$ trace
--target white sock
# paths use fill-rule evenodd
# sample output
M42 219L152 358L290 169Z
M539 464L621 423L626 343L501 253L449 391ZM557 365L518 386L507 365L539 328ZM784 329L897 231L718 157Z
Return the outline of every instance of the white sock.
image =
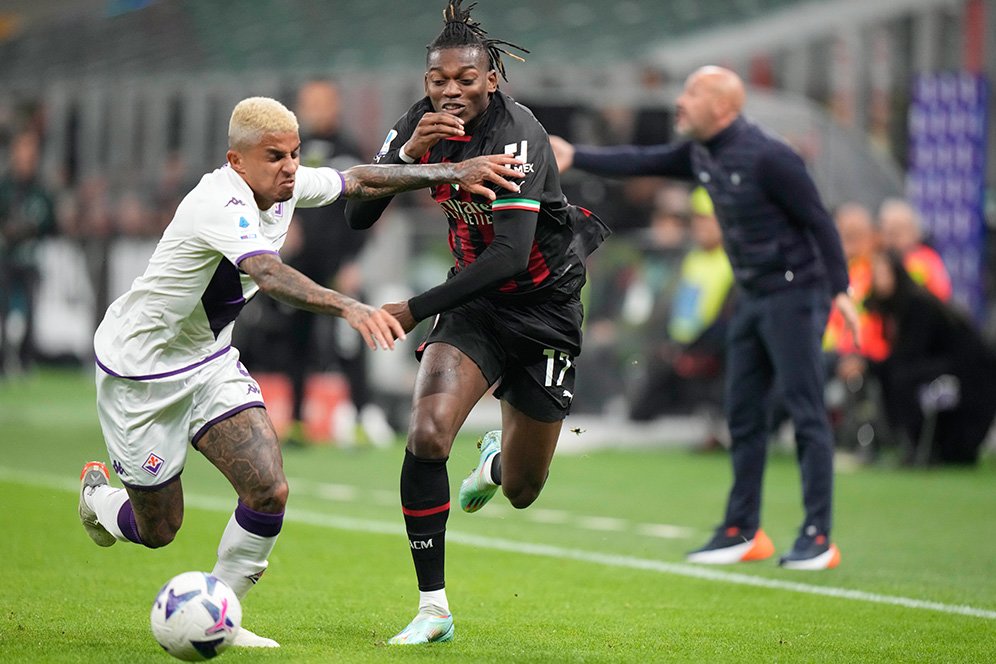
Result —
M127 491L122 488L114 488L106 484L96 486L93 490L84 493L84 501L96 512L98 523L119 541L129 541L124 535L118 523L118 515L122 506L128 499Z
M218 550L218 560L211 573L228 584L240 599L244 598L266 569L268 564L267 559L275 544L278 536L266 537L254 534L241 527L233 513L222 536Z
M450 612L446 595L445 588L433 591L420 591L419 613L441 616L449 615Z
M484 463L482 471L483 477L485 482L490 485L496 485L492 476L492 467L494 462L500 453L500 452L491 455Z

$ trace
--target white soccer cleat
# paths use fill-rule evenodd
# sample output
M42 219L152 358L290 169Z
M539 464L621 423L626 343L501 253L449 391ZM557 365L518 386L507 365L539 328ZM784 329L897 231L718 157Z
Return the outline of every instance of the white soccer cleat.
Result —
M452 614L441 616L424 613L419 613L406 628L387 641L390 645L411 645L452 641L454 633L454 626Z
M237 647L260 648L279 648L280 644L274 640L269 638L260 636L242 626L236 634L231 646Z
M98 486L109 484L109 471L104 463L97 461L92 461L85 464L81 472L80 478L81 484L78 507L79 516L82 524L87 533L98 546L108 547L116 543L116 538L99 523L96 513L85 501L85 496Z

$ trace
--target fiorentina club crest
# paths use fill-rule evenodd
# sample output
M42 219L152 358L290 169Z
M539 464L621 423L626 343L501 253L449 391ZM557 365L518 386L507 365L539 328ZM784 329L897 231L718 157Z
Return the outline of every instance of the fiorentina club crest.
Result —
M157 476L161 470L165 462L164 459L151 452L147 459L142 466L143 470L154 476Z

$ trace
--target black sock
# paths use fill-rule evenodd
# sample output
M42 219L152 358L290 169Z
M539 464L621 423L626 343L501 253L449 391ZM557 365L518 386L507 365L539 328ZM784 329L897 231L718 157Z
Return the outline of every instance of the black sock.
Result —
M401 475L401 501L406 527L420 592L443 589L445 585L445 531L450 505L449 486L445 459L423 459L416 457L406 449Z
M501 484L501 452L495 454L493 459L490 473L492 482L500 486Z

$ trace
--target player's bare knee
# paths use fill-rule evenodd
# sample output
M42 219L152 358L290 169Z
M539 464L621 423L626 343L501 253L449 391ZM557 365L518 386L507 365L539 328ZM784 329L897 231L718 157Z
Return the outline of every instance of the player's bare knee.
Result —
M505 494L512 506L517 509L524 509L530 506L539 497L539 491L526 489L517 492L511 495L506 490Z
M164 536L155 533L148 536L142 535L142 543L146 548L155 549L164 547L170 544L175 539L175 533L171 533Z
M448 457L453 441L453 435L438 426L432 421L428 419L423 422L415 422L409 433L409 448L416 457L424 459L443 459Z
M251 509L260 512L276 514L284 511L289 495L289 486L286 479L282 478L266 484L254 487L251 493L243 497L243 503Z
M140 528L140 535L143 545L148 548L153 549L161 548L166 546L173 542L182 524L182 520L168 519L164 519L151 528L144 530Z
M514 508L519 509L524 509L530 506L539 496L542 489L542 484L527 483L517 483L503 484L502 489L504 494Z

